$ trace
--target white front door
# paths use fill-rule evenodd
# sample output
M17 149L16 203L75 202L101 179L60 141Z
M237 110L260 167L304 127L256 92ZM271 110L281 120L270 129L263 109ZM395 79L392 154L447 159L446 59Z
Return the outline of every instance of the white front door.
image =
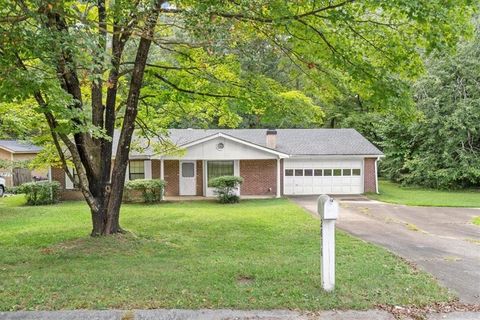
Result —
M180 161L180 173L179 175L180 195L196 195L196 161Z

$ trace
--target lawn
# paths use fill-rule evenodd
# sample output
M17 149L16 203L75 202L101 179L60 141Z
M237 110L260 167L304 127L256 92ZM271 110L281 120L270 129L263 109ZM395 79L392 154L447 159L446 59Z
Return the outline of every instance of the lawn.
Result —
M459 207L471 207L480 208L480 191L478 190L450 191L408 187L403 187L390 181L380 180L379 183L379 188L380 194L376 194L372 193L368 194L369 198L385 202L400 204L419 206Z
M478 226L480 226L480 216L477 216L472 219L472 223Z
M337 289L329 295L321 290L319 271L319 221L286 199L251 200L235 205L221 205L210 201L123 206L121 221L123 227L131 231L130 235L104 238L89 238L90 216L84 202L66 202L51 206L24 207L22 196L0 199L0 310L46 309L163 308L221 308L264 309L283 308L309 310L344 308L365 309L380 304L407 305L423 305L438 301L448 301L453 297L429 275L417 270L387 251L337 231Z

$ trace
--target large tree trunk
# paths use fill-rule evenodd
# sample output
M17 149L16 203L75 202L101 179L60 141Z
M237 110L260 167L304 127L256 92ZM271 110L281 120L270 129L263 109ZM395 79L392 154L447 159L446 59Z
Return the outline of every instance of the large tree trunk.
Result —
M119 220L119 211L115 212L108 212L106 207L97 210L93 210L93 208L91 212L92 216L92 224L93 226L91 234L93 237L118 233L122 233L125 231L120 227Z
M97 188L93 188L96 190L91 190L95 197L98 206L94 208L91 207L92 223L92 229L91 236L95 236L108 235L118 233L122 233L123 231L119 224L119 210L122 198L122 196L118 197L118 194L111 194L110 190L111 188L109 181L102 181L97 184ZM109 212L109 205L110 201L118 204L118 210Z
M123 232L119 223L119 217L121 204L123 196L126 171L129 159L130 146L134 130L137 108L146 65L149 52L153 37L155 25L158 18L160 6L165 1L157 1L153 11L147 20L146 26L144 30L145 33L140 40L137 51L134 66L130 83L130 88L126 103L126 108L115 157L115 161L112 172L111 185L106 181L106 174L105 168L110 168L109 162L111 157L104 157L98 160L102 161L100 178L97 185L100 188L94 190L90 189L97 199L98 205L95 209L92 207L92 221L93 225L92 236L105 235L113 234ZM111 143L105 143L100 154L105 155L111 155ZM107 128L107 132L111 129L113 135L113 127Z

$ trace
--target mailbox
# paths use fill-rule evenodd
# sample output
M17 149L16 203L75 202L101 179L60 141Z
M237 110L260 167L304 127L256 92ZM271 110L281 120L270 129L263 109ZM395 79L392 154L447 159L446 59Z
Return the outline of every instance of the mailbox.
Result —
M335 284L335 222L338 217L339 206L337 201L335 201L327 195L321 195L318 199L318 213L322 220L321 226L322 230L322 235L321 239L322 243L321 273L322 285L323 289L328 292L334 290Z
M338 218L339 206L337 201L327 195L321 195L318 199L318 213L320 216L322 220L335 220Z

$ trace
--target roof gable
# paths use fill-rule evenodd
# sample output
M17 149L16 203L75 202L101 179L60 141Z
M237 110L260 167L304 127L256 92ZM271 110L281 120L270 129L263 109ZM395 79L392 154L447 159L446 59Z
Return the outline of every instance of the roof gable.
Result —
M256 149L272 154L276 155L280 157L288 157L288 154L275 150L241 139L235 137L222 132L217 132L206 137L198 139L188 143L182 144L177 146L184 148L188 148L199 144L204 143L217 138L224 138L227 140L233 141L250 147Z

